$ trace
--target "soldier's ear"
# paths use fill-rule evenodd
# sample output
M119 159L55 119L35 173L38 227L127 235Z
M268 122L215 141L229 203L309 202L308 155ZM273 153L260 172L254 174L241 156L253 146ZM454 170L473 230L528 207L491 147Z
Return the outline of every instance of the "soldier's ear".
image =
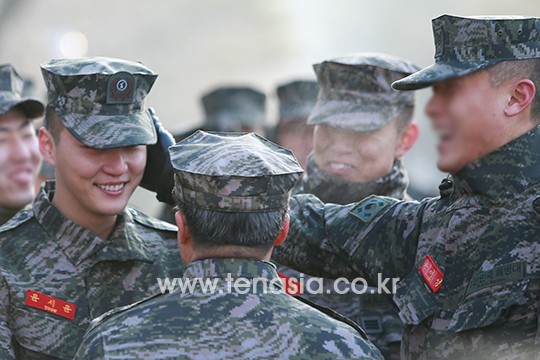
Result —
M415 123L410 123L406 128L402 130L399 136L398 143L397 143L394 157L399 158L403 157L413 146L416 142L419 136L419 126Z
M39 148L42 158L48 163L55 166L55 153L56 155L55 143L52 134L46 129L43 126L39 131L38 138L39 144Z
M190 231L186 223L185 215L180 210L175 213L175 219L178 229L178 243L184 245L191 241L191 236Z
M533 100L535 96L536 91L534 83L528 79L522 79L510 85L510 96L506 104L505 103L504 113L506 116L511 117L516 115L522 113L525 109L530 108L530 105Z
M285 240L287 236L289 228L290 222L290 217L288 213L284 216L283 227L280 232L276 238L274 242L274 246L280 246Z

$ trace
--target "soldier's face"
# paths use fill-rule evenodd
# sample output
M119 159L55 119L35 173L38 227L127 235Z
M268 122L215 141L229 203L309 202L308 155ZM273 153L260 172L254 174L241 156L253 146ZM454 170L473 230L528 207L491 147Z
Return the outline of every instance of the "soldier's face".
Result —
M362 132L323 125L315 125L313 148L315 160L319 167L326 172L349 181L362 182L371 181L386 175L391 171L396 156L396 152L400 142L400 134L395 124L391 123L382 128L371 132Z
M505 138L504 124L500 110L508 100L508 96L504 89L493 88L490 83L488 71L480 71L458 78L439 82L434 84L432 97L426 106L426 113L430 118L434 129L439 137L437 148L439 157L437 165L440 170L454 174L458 172L466 165L489 153L505 142L501 139Z
M146 146L136 146L108 149L96 149L88 147L76 139L64 127L60 134L60 140L54 144L51 156L43 154L45 159L51 158L56 168L56 190L53 202L69 217L74 218L83 216L87 219L95 219L100 217L117 215L124 210L132 194L141 180L146 162ZM42 136L40 132L40 142Z
M38 172L41 159L38 148L38 144L33 125L28 120L20 110L14 109L9 111L0 117L0 206L15 209L21 208L32 202L34 195L34 182Z

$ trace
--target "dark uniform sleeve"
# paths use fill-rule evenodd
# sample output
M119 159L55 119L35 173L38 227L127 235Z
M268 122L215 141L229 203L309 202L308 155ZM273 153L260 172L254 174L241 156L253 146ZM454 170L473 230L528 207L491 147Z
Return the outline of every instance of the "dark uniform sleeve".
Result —
M83 341L79 347L77 352L73 360L102 360L106 358L104 352L103 339L101 333L96 331L88 331L83 339Z
M5 281L2 276L0 279L0 359L15 359L14 350L12 344L12 335L11 331L8 326L9 297L9 290Z
M297 195L292 198L290 204L291 223L288 237L282 246L275 249L273 257L276 261L308 274L330 278L345 277L349 279L359 276L364 277L370 285L376 285L379 274L384 278L403 278L411 269L414 264L422 216L428 202L406 202L386 197L371 196L358 203L346 205L324 204L314 195Z

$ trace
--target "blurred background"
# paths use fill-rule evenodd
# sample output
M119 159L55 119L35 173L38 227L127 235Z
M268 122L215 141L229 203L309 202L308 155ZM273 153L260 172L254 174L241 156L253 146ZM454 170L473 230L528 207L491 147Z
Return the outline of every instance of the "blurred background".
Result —
M181 132L199 125L203 120L200 96L218 85L249 85L265 92L268 96L266 121L269 125L276 122L277 114L275 89L277 85L295 79L314 79L311 64L337 56L363 51L383 52L407 58L422 67L432 64L434 49L430 19L445 13L460 15L519 15L540 16L540 0L499 1L495 0L458 0L448 1L424 0L405 1L401 0L156 0L100 0L84 1L62 0L0 0L0 63L12 63L21 75L33 82L32 94L44 100L46 95L38 65L53 58L91 56L112 56L142 62L160 75L147 99L147 105L154 106L164 125L173 132ZM420 125L421 133L419 141L405 159L412 183L422 192L437 194L437 187L444 175L435 168L435 140L423 111L430 89L417 92L415 121ZM159 206L152 193L138 189L131 204L153 215L157 214Z

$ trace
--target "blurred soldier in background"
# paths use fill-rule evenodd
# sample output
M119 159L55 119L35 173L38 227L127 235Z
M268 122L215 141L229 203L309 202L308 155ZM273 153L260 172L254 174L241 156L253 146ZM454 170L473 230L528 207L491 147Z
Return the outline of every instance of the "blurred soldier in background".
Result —
M391 88L391 83L419 69L407 60L384 54L370 53L361 53L354 55L333 59L314 65L320 90L317 102L308 119L308 124L315 126L314 137L314 152L310 154L301 187L296 193L312 193L325 202L344 204L361 200L370 195L382 195L400 199L408 198L406 192L408 177L400 159L414 144L418 136L418 126L412 122L414 109L414 94L399 92ZM325 278L323 294L310 294L306 291L303 296L314 302L331 308L359 323L387 359L398 359L403 324L395 310L384 294L356 294L349 288L347 293L335 293L334 281ZM300 273L280 266L279 271L288 277L300 280ZM302 274L305 282L310 277Z
M35 129L32 123L33 120L43 115L44 107L42 103L37 100L21 97L24 82L10 64L0 65L0 226L6 222L22 208L32 202L35 195L34 185L40 166L41 161Z
M288 229L288 202L291 191L303 171L292 153L255 134L212 134L199 131L169 149L175 172L176 221L179 227L178 240L184 263L188 266L182 280L194 283L193 291L177 290L168 294L155 296L136 305L114 310L94 322L77 353L77 359L104 359L115 358L144 359L166 357L198 359L269 359L307 357L315 358L382 359L380 353L364 336L362 331L353 323L335 314L333 318L284 293L274 266L268 262L274 245L278 245L285 239ZM202 284L214 279L215 288L211 289ZM236 284L240 279L242 283L240 289Z
M304 170L307 162L307 158L313 147L313 126L307 124L307 119L317 99L318 89L318 84L314 81L307 81L297 80L282 85L277 88L277 95L279 103L279 120L269 137L269 138L282 146L291 150L298 160Z
M39 139L41 156L56 167L56 181L45 183L31 207L20 212L0 228L0 359L29 358L72 358L91 319L113 308L138 301L159 291L156 278L179 276L182 272L176 239L176 227L151 218L136 210L126 207L130 197L142 178L146 162L146 145L154 144L157 138L152 117L144 105L144 99L158 76L139 63L108 58L56 59L41 67L48 93L48 101L45 118L45 129L41 129Z
M177 142L190 135L197 130L224 132L254 132L263 136L266 113L266 96L257 90L249 87L234 87L219 87L202 96L201 101L205 115L205 119L201 127L189 130L174 136Z

